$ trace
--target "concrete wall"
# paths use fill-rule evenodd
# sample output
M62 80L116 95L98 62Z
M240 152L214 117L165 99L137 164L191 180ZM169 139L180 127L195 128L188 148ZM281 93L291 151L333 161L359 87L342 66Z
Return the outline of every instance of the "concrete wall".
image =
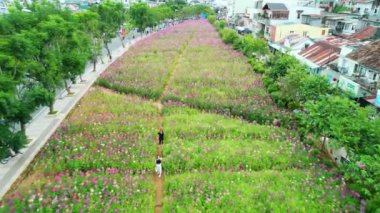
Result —
M276 42L284 38L290 34L297 34L310 37L313 38L318 38L327 36L329 31L329 28L323 28L302 24L292 24L288 25L282 25L274 26L275 30L274 31L275 35L270 36L275 39L271 41Z

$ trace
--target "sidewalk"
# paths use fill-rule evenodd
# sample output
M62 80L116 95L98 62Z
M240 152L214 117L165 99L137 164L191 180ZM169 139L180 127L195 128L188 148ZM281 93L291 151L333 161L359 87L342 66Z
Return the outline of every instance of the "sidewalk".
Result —
M69 96L65 95L65 96L56 100L54 107L58 112L56 115L48 115L49 109L45 106L27 126L26 131L26 135L31 141L27 146L21 150L21 154L9 160L9 162L4 165L0 164L0 201L5 193L10 189L12 185L32 161L39 151L45 144L71 110L84 95L104 70L128 50L130 46L139 40L145 38L146 36L142 37L138 37L132 41L128 40L124 41L125 45L124 49L119 38L114 39L109 46L114 48L111 49L112 61L109 61L108 57L103 54L102 56L104 64L100 62L97 65L97 71L92 73L92 64L88 64L82 78L86 81L71 85L71 90L75 94Z

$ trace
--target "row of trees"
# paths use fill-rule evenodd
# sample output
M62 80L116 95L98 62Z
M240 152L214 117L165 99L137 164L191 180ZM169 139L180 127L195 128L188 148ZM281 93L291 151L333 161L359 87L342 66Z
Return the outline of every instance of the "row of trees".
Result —
M211 16L210 21L216 27L225 43L233 45L236 50L240 51L246 55L255 72L263 73L263 82L275 102L280 106L289 110L294 110L292 121L304 142L316 142L319 147L327 153L326 146L327 140L330 148L339 148L344 147L348 153L348 161L339 165L338 169L345 177L350 189L359 192L362 199L367 199L367 208L370 212L376 210L380 203L380 119L373 107L361 107L354 101L350 99L350 95L332 85L323 77L319 75L311 75L308 68L292 56L285 54L270 54L266 42L262 39L248 35L241 37L233 29L224 29L225 23L221 21L215 21ZM266 63L260 62L257 58L264 55L268 59Z
M33 113L41 106L48 106L51 114L55 114L54 104L57 91L63 88L71 95L70 84L76 82L78 78L82 80L81 76L85 70L86 63L90 60L93 64L93 70L96 71L96 65L104 47L110 60L113 59L108 45L112 39L119 35L122 41L122 34L118 33L122 26L129 30L136 28L142 31L148 27L154 27L169 19L180 19L197 16L203 13L213 13L208 7L200 6L188 6L183 0L172 0L157 7L150 7L144 3L136 3L127 11L122 3L107 0L99 4L91 6L88 11L73 13L67 9L61 7L59 3L43 1L34 1L30 4L24 5L16 1L8 13L0 17L0 136L0 158L8 156L10 149L17 152L24 146L27 140L25 133L25 126L32 118Z
M94 70L103 45L107 48L109 57L112 58L107 44L115 37L115 33L126 19L126 12L122 4L109 1L91 7L89 11L77 13L73 13L66 9L61 9L59 5L53 3L33 1L33 3L23 6L16 1L9 13L0 17L0 138L0 158L9 154L9 148L17 152L26 143L25 130L25 125L32 119L32 115L39 106L49 106L50 113L54 113L54 102L58 89L64 87L70 95L71 91L69 86L71 82L75 83L76 79L82 75L85 69L86 63L91 59L94 63Z
M172 20L181 20L189 18L196 17L202 14L211 14L215 13L208 7L203 5L196 5L192 6L181 0L172 0L167 2L156 7L150 7L145 3L142 2L133 4L130 8L128 15L130 21L132 25L131 26L137 27L140 31L144 29L149 27L151 28L155 27L164 21L171 19Z

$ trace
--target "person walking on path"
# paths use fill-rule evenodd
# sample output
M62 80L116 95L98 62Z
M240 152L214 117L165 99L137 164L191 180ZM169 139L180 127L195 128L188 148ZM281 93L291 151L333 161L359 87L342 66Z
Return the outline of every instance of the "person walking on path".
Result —
M162 145L164 141L164 132L162 128L161 128L158 133L159 139L159 145Z
M162 168L161 161L162 163L160 156L158 156L156 160L156 166L155 170L158 175L158 177L161 177L162 172Z

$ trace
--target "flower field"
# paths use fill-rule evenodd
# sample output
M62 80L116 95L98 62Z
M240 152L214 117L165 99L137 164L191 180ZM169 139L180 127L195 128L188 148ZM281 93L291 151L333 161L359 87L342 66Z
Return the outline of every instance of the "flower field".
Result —
M261 76L252 72L245 56L235 51L229 46L223 43L218 34L207 21L198 21L198 27L190 41L188 46L180 60L169 87L165 92L164 100L171 100L180 101L193 107L235 115L242 116L246 119L263 123L279 115L277 107L273 103L262 82Z
M155 194L159 187L152 176L156 154L162 151L163 183L163 212L356 212L360 210L358 194L347 189L341 177L325 164L317 150L299 142L297 132L262 124L268 119L282 114L272 102L261 82L261 76L252 72L244 57L222 43L214 29L205 20L191 20L169 28L141 41L108 69L100 79L97 86L90 90L51 138L33 163L29 175L9 192L0 204L0 212L145 212L152 212L155 207ZM165 143L157 150L157 129L162 126L165 132ZM140 96L124 94L132 93Z
M98 84L114 89L120 92L136 94L154 99L157 99L161 94L164 88L164 84L169 76L168 75L169 71L174 68L173 60L178 57L186 44L186 42L190 37L192 32L196 27L196 23L189 22L191 23L184 23L169 27L151 36L140 41L132 46L129 51L116 61L107 69L98 80Z
M202 112L184 107L172 107L165 108L165 128L168 135L168 144L164 148L164 169L168 174L165 187L166 199L164 206L166 212L214 212L220 209L230 212L258 212L265 211L284 212L288 211L303 212L310 210L314 212L329 211L327 212L338 211L345 208L350 211L354 211L356 200L344 187L339 176L332 173L319 159L318 152L310 147L306 147L300 144L294 134L283 129L275 129L270 127L251 124L241 120Z
M154 207L154 186L151 180L151 171L154 167L152 163L157 147L153 145L155 138L154 132L157 126L158 111L153 102L136 97L119 95L108 90L95 87L82 99L80 103L52 137L37 158L30 175L21 184L16 192L11 193L3 202L9 207L0 208L0 212L7 212L12 208L20 212L48 211L55 209L63 211L68 208L76 212L81 209L98 210L102 212L107 212L111 210L128 211L150 209Z

